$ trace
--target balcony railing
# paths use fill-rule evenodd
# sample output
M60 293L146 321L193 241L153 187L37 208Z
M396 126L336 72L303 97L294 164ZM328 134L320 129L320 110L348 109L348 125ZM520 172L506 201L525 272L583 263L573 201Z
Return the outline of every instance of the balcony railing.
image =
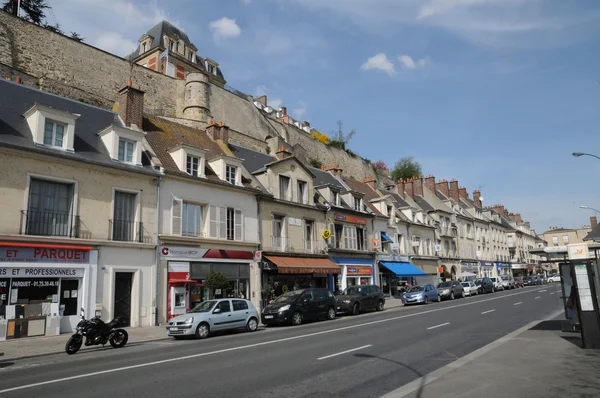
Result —
M304 251L305 253L318 254L323 252L325 248L325 243L321 240L304 240Z
M21 213L21 223L20 234L30 235L51 236L58 236L76 238L80 238L80 220L79 216L66 213L38 211L23 211Z
M114 220L109 220L109 240L116 241L131 242L135 242L144 243L144 230L142 222L138 222L127 220L116 220L112 219Z
M289 245L289 238L278 236L272 236L272 243L271 250L275 251L284 252L288 251Z
M440 228L440 235L442 236L451 237L455 237L454 232L451 228L443 226L441 227Z

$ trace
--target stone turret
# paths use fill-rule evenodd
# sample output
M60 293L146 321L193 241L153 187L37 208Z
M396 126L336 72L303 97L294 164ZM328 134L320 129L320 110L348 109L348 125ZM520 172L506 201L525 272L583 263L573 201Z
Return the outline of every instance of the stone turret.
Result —
M183 115L184 118L198 121L207 122L211 116L210 110L209 89L209 78L206 74L199 72L190 72L186 78Z

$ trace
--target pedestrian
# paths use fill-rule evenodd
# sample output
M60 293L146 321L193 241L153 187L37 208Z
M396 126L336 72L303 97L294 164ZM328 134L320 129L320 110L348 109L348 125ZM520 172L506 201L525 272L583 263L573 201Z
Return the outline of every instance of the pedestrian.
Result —
M576 288L573 284L571 287L570 295L567 302L567 316L571 319L571 323L573 324L577 324L578 322L577 304L576 299Z
M239 293L239 298L244 299L245 297L243 292L241 290Z

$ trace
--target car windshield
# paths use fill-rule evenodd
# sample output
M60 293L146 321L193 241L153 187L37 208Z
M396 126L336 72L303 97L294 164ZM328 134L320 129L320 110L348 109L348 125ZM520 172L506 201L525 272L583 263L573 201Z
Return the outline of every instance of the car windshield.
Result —
M213 300L209 300L201 303L195 306L195 307L188 312L193 313L197 313L208 312L214 307L217 302L218 301Z
M340 293L340 295L356 295L361 293L364 289L363 287L359 287L353 286L354 287L349 287Z
M284 294L280 296L275 300L274 299L274 303L290 303L295 301L303 292L301 291L292 291L294 292L289 292Z
M492 278L490 279L494 282L496 282L496 278Z
M461 282L461 285L465 287L469 287L470 286L470 282Z
M438 289L440 287L450 287L452 285L451 282L443 282L437 285Z
M425 287L423 286L416 286L412 288L408 291L411 292L420 292L425 290Z
M483 280L482 279L478 279L473 282L477 285L481 285L483 282Z

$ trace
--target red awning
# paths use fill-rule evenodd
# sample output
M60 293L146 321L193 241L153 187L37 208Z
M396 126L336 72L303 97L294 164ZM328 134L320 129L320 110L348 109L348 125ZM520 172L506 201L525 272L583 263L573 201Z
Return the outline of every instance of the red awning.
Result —
M198 282L194 280L184 279L171 279L167 282L171 284L176 283L196 283Z
M270 256L265 256L268 260L277 265L279 273L296 274L314 273L321 274L341 274L341 269L337 264L326 258L311 258L289 257L268 255Z
M3 241L5 242L0 242L0 247L25 247L38 248L61 249L76 250L89 251L93 250L93 246L81 246L71 245L49 244L31 243L13 242L9 242Z

